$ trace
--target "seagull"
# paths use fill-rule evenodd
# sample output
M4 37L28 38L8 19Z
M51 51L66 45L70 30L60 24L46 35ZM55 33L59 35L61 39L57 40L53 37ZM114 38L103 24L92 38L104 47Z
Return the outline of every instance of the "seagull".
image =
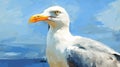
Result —
M59 6L52 6L42 11L44 12L40 14L36 14L30 17L29 22L30 23L35 23L41 21L43 21L49 24L50 28L48 32L47 39L46 55L48 63L49 63L50 67L120 67L120 53L117 52L107 46L106 46L100 42L96 41L97 40L92 40L92 39L80 36L74 36L70 33L69 28L70 24L70 20L69 16L67 12L63 7Z

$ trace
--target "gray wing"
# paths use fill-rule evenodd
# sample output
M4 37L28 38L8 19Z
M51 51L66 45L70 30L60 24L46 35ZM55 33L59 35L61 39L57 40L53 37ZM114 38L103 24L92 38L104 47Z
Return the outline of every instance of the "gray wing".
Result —
M68 47L65 52L66 52L65 55L66 53L67 62L69 66L70 67L120 67L120 55L116 52L104 46L102 46L104 47L100 49L96 47L97 46L93 44L93 45L89 42L92 46L92 49L90 45L90 48L89 46L85 46L83 43L81 46L81 43ZM108 51L105 51L106 50Z

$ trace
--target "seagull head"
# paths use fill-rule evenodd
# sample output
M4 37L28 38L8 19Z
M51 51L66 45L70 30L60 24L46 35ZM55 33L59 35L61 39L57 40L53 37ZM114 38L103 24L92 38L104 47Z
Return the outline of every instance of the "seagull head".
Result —
M44 12L40 14L36 14L30 17L29 22L31 23L35 23L40 21L44 21L48 23L50 26L50 28L57 28L67 26L69 26L69 22L70 22L68 13L67 13L65 9L59 6L54 6L50 7L43 11Z

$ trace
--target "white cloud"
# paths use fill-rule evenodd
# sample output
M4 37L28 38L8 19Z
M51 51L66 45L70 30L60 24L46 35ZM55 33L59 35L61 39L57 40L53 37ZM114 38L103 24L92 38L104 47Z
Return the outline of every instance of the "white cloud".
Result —
M5 53L6 56L15 56L20 55L20 53L10 52Z
M0 59L9 59L16 58L22 54L20 53L12 52L8 52L0 51Z
M120 30L120 7L119 9L120 5L120 0L117 0L113 2L109 4L110 5L106 7L108 7L108 9L103 11L98 14L97 19L100 21L106 26L114 30Z

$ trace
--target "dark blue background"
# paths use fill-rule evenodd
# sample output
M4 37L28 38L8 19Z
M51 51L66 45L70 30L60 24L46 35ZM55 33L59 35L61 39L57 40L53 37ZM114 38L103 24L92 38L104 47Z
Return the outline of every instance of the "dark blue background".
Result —
M48 63L46 62L40 62L40 59L13 59L15 60L11 59L12 60L8 59L10 60L6 59L7 60L3 59L5 60L0 60L0 67L49 67Z

